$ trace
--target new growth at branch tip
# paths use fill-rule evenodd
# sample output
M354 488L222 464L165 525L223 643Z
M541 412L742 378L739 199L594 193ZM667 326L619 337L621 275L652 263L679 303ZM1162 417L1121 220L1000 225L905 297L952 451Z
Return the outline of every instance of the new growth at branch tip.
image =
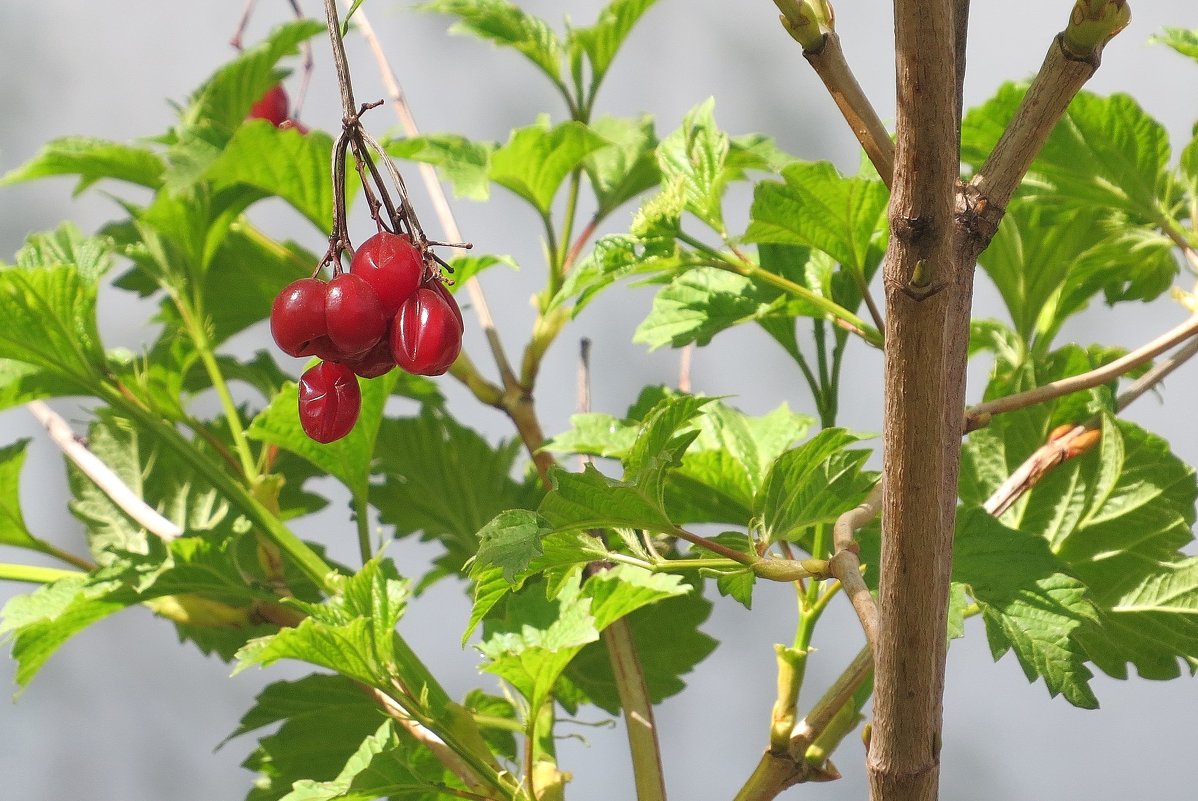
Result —
M1131 9L1125 0L1077 0L1071 13L1069 24L1063 34L1063 40L1066 47L1073 54L1081 58L1089 58L1101 49L1103 45L1127 26L1131 19Z
M779 19L784 28L793 39L801 44L806 52L814 52L821 49L827 34L834 32L835 17L833 7L825 0L773 0L781 12Z

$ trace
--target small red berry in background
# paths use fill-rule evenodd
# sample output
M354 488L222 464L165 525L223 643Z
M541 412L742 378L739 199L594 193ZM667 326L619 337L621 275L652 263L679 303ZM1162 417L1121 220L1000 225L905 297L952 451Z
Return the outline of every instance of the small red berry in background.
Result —
M432 376L445 373L460 353L463 330L456 304L448 292L426 285L420 287L401 307L392 324L390 341L392 353L398 366L412 374Z
M414 293L424 277L424 261L420 250L405 236L382 231L367 239L355 252L350 268L350 273L360 277L372 286L380 301L384 315L389 319L397 313L401 305Z
M303 429L310 438L321 443L329 443L346 436L352 429L357 420L361 403L361 395L357 377L348 367L332 362L322 361L304 372L300 379L298 393L299 418Z
M289 98L281 83L272 87L257 101L251 107L248 118L253 119L263 119L268 121L276 127L282 126L289 118Z

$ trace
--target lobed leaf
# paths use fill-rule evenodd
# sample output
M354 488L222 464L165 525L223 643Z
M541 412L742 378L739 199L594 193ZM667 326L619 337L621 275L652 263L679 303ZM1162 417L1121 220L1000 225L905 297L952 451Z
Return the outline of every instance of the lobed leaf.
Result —
M826 162L796 162L782 169L783 183L768 181L757 184L745 239L754 242L808 246L824 252L840 263L869 279L878 266L885 247L887 204L890 196L881 180L842 177L832 165Z
M262 120L252 120L238 128L213 164L206 170L203 177L211 182L215 191L236 187L255 190L262 197L278 197L289 204L314 225L322 235L328 232L333 206L333 190L330 171L330 161L333 145L332 139L324 132L314 131L303 134L294 129L281 130ZM347 172L348 183L347 196L353 197L356 172L351 170Z
M576 169L582 167L586 158L609 143L591 129L579 122L571 121L551 127L547 115L542 115L534 125L514 130L507 143L492 152L490 164L490 179L517 194L533 205L542 216L548 216L556 193L567 176Z
M490 142L476 142L454 134L432 134L385 141L384 148L391 156L431 164L439 168L453 188L454 196L484 201L490 197L490 158L497 145Z
M378 509L380 522L395 527L395 537L419 533L424 540L435 540L443 546L445 554L437 559L437 568L421 585L458 572L480 550L480 540L490 521L504 510L535 507L542 492L533 476L519 482L510 477L520 450L519 441L510 440L493 447L477 432L463 426L441 411L427 408L417 417L383 420L374 452L383 482L370 487L371 503Z
M564 50L563 44L544 20L528 13L507 0L429 0L416 7L422 10L431 11L456 17L458 21L449 29L454 33L470 33L504 47L510 47L521 53L558 85L561 81L561 63Z
M863 469L870 453L863 450L851 450L847 447L863 437L835 427L823 430L803 444L780 455L772 465L754 501L754 510L763 522L763 532L769 541L798 540L814 525L834 523L838 516L858 505L876 482L877 476Z
M8 185L52 176L69 175L80 177L74 191L79 194L100 180L114 179L153 189L161 185L164 166L161 156L148 149L106 140L79 136L71 136L50 140L27 162L0 177L0 186Z

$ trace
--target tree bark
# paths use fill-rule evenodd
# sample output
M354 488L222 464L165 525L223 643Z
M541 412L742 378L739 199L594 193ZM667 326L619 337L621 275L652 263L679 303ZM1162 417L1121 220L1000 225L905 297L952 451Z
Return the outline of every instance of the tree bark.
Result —
M956 35L953 0L895 0L897 99L895 175L890 210L891 239L883 270L888 309L885 358L883 546L880 579L880 615L873 727L867 763L874 801L929 801L937 797L946 639L946 617L964 396L965 364L973 264L964 262L954 245L959 156Z

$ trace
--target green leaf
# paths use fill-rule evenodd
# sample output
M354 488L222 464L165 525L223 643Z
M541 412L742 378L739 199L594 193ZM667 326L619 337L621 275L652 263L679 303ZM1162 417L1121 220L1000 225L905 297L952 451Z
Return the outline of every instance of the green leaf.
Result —
M639 421L620 420L611 415L603 413L580 413L570 416L570 430L555 436L543 445L542 449L552 453L567 454L584 454L603 457L620 458L627 453L635 441L639 428Z
M757 184L745 239L754 242L809 246L826 253L841 264L869 278L880 263L886 240L886 216L889 194L881 180L842 177L829 162L808 163L796 162L782 169L783 183L767 181Z
M449 29L453 33L470 33L504 47L510 47L521 53L557 84L561 84L561 63L564 50L562 42L543 19L526 13L516 5L505 0L431 0L418 6L420 9L454 16L459 20Z
M653 117L646 115L636 119L604 116L591 123L591 130L613 145L597 150L589 155L584 164L599 207L594 215L598 218L604 216L625 202L657 185L662 177L654 154L657 144ZM648 0L633 0L646 5Z
M371 501L379 510L380 522L394 526L397 538L420 532L422 539L439 541L446 553L437 559L437 568L423 583L460 571L465 563L479 550L481 529L504 509L535 507L542 492L533 476L519 483L510 477L521 447L518 440L505 441L494 447L476 432L461 425L442 411L426 408L418 417L383 420L374 452L384 482L371 487Z
M724 233L722 198L727 183L737 176L737 171L728 169L726 162L730 147L728 136L717 128L714 116L714 99L710 99L688 111L680 128L663 139L657 149L658 162L665 185L675 184L681 187L686 209L718 233Z
M1108 302L1152 299L1168 288L1177 269L1170 240L1150 228L1106 224L1095 210L1087 208L1061 209L1039 203L1012 202L991 245L978 260L999 289L1019 335L1044 351L1068 317L1084 309L1094 294L1105 292Z
M474 256L457 256L448 260L450 265L453 284L448 289L461 299L460 289L465 286L468 280L476 276L484 270L497 265L503 265L513 270L518 270L518 265L511 256L486 254ZM465 300L459 300L459 303L465 304Z
M555 598L549 599L541 592L525 592L508 597L505 618L488 619L484 642L477 647L488 660L483 669L504 679L529 702L529 708L538 709L544 704L563 670L583 646L598 639L599 633L591 612L591 598L582 594L576 580L565 585Z
M1166 443L1129 422L1104 419L1100 446L1051 470L1000 519L1005 525L1042 536L1072 575L1084 582L1100 615L1077 630L1075 638L1096 667L1117 678L1126 678L1128 662L1146 678L1172 678L1179 674L1178 659L1195 669L1198 657L1198 564L1182 552L1192 541L1198 490L1194 469L1172 455ZM984 498L1044 440L1050 422L1050 411L1035 407L997 417L990 427L998 429L981 437L972 433L962 455L962 496L968 504Z
M526 510L517 509L501 512L478 532L478 551L475 566L471 571L492 566L501 568L503 578L510 584L514 584L519 574L523 573L534 558L544 554L540 541L552 531L536 513Z
M205 122L230 135L246 118L250 108L264 93L279 81L276 63L285 56L295 53L302 42L326 31L325 22L315 19L303 19L279 25L262 41L242 51L237 57L221 66L194 94L182 113L181 130Z
M633 341L645 344L654 350L665 345L680 347L693 343L703 346L709 343L714 335L733 326L767 317L776 311L777 290L763 287L742 275L714 267L697 267L681 273L655 296L651 312L634 332Z
M1066 563L1053 555L1044 539L1005 527L980 508L969 508L959 513L954 546L953 580L965 585L981 607L993 655L996 660L1012 648L1029 681L1043 676L1051 695L1063 694L1070 703L1083 708L1097 708L1098 701L1089 685L1092 674L1085 666L1085 653L1074 639L1079 628L1087 621L1096 621L1097 613L1082 582L1068 574Z
M111 141L84 137L72 136L52 140L46 144L27 162L0 177L1 186L52 176L65 175L78 175L79 179L74 192L79 194L97 181L110 178L153 189L161 184L164 166L160 157L150 150Z
M1150 41L1167 45L1182 55L1198 61L1198 29L1190 30L1166 27L1161 34L1154 35Z
M21 406L31 401L82 394L84 391L77 382L50 370L41 368L22 362L9 359L0 359L0 410Z
M530 202L542 216L548 216L555 196L565 178L574 170L582 167L587 156L608 145L607 141L582 123L570 121L551 128L548 115L541 115L534 125L514 130L507 143L491 153L490 179Z
M1170 149L1167 132L1130 97L1119 93L1104 98L1087 92L1078 93L1031 166L1024 192L1067 208L1092 208L1125 213L1133 223L1154 224L1159 220L1165 196ZM962 161L980 165L1017 108L1027 87L1008 84L1001 88L995 98L965 116L962 133Z
M403 666L401 643L394 627L405 611L408 584L399 578L391 561L374 558L355 575L339 579L341 586L338 592L323 604L298 604L309 615L296 627L282 629L276 634L251 641L237 655L238 663L235 674L253 665L265 667L281 659L295 659L333 670L353 680L384 689L391 689L390 676ZM408 686L416 693L427 683L424 675L415 675Z
M298 386L290 382L283 386L268 406L257 415L247 431L248 436L295 453L343 483L357 499L367 497L374 453L386 400L398 378L393 372L377 378L359 381L362 397L358 421L351 432L343 438L328 444L317 443L304 433L298 418Z
M1031 343L1038 334L1049 338L1073 310L1060 308L1060 294L1072 266L1079 256L1103 236L1096 213L1083 209L1064 211L1036 204L1015 202L1011 205L990 246L978 259L1001 293L1015 328L1025 342ZM1082 308L1087 299L1081 299Z
M102 411L88 429L88 447L136 496L186 532L193 534L202 533L217 541L231 536L237 518L226 499L219 494L208 480L148 432L113 414ZM116 505L106 493L74 465L68 465L68 480L72 495L70 510L87 528L89 545L94 558L101 564L111 564L134 557L142 557L153 568L164 562L167 555L162 541L151 535ZM207 452L207 446L198 441L193 447Z
M876 476L863 468L870 455L866 450L849 450L848 446L864 438L843 429L831 428L822 431L798 447L784 453L774 462L755 500L755 509L764 523L764 534L771 541L800 539L813 525L834 523L837 517L860 503L876 482Z
M625 479L620 481L606 477L589 463L579 475L556 469L551 473L553 489L542 502L538 510L553 528L559 530L622 527L664 532L672 531L673 525L664 509L664 492L667 471L679 464L683 453L698 434L694 429L686 430L690 422L711 399L684 395L664 398L646 416L640 433L624 458Z
M101 236L85 236L72 222L64 222L52 231L32 233L28 235L24 244L15 255L15 262L18 266L32 269L53 265L73 265L87 281L97 281L106 274L112 263L113 242L109 238Z
M469 564L471 578L475 581L474 600L470 619L462 638L463 645L477 626L510 592L518 591L530 577L542 574L546 575L549 594L553 595L587 563L607 558L608 552L602 541L596 537L581 531L552 531L538 514L524 510L510 510L500 514L479 532L480 545L478 557Z
M497 145L489 142L476 142L456 134L431 134L401 139L393 139L384 143L384 148L391 156L436 165L450 182L455 196L484 201L490 197L490 158Z
M785 404L762 416L751 417L717 400L706 407L698 420L699 435L683 457L681 465L671 473L667 489L667 506L674 522L721 522L744 526L752 516L755 497L763 486L771 466L778 457L797 440L804 436L814 421L809 416L791 412Z
M0 449L0 544L35 550L44 550L46 545L29 533L21 509L19 486L20 473L23 466L26 448L30 440L23 439Z
M331 222L333 195L330 167L333 142L327 134L315 130L303 135L296 129L280 130L263 120L255 120L239 127L218 158L204 175L217 191L233 187L249 187L259 191L262 196L276 196L288 203L307 219L322 233L327 233ZM352 196L352 182L346 193Z
M717 642L699 629L710 615L712 605L696 588L682 582L675 587L684 593L656 599L651 605L632 612L626 617L642 668L650 699L655 705L685 689L684 677L715 649ZM610 714L619 714L620 698L605 646L601 643L593 643L583 647L570 663L564 677L584 693L589 700ZM623 576L635 575L627 572Z
M633 483L608 478L588 463L581 474L570 473L556 468L551 474L553 488L540 505L539 511L555 530L578 530L592 528L622 527L646 529L656 532L669 532L674 526L661 506L662 500L644 491Z
M5 323L0 329L0 357L30 364L62 378L75 382L86 395L98 383L106 362L96 323L96 277L89 278L73 265L48 265L40 268L0 267L0 319Z
M293 788L281 801L331 801L336 798L345 801L370 801L383 797L396 800L425 801L447 797L449 787L464 792L465 786L426 749L414 744L410 738L401 736L392 721L384 721L372 735L365 738L345 763L335 778L325 781L302 779L295 782Z
M268 317L273 300L282 288L298 278L310 276L318 258L289 242L282 250L262 240L240 225L236 225L228 231L213 254L203 276L203 283L198 289L212 344L219 345L235 334ZM165 301L160 313L168 328L174 327L177 332L182 325L177 309L171 302Z
M13 642L12 657L17 663L15 679L19 686L25 687L54 652L70 638L88 626L130 605L135 599L127 593L122 593L114 582L92 584L86 575L61 579L41 587L29 595L18 595L8 600L0 611L0 636Z
M339 675L313 674L294 681L275 682L264 688L229 739L277 723L281 724L276 731L261 738L258 745L243 764L249 769L260 771L253 797L259 801L281 798L290 791L294 783L303 780L321 781L334 779L344 767L360 743L374 732L383 718L381 710L359 686Z
M567 46L572 50L576 48L586 53L591 66L592 86L597 86L607 72L615 55L642 15L654 4L655 0L615 0L602 9L594 25L586 28L572 28L568 31Z

